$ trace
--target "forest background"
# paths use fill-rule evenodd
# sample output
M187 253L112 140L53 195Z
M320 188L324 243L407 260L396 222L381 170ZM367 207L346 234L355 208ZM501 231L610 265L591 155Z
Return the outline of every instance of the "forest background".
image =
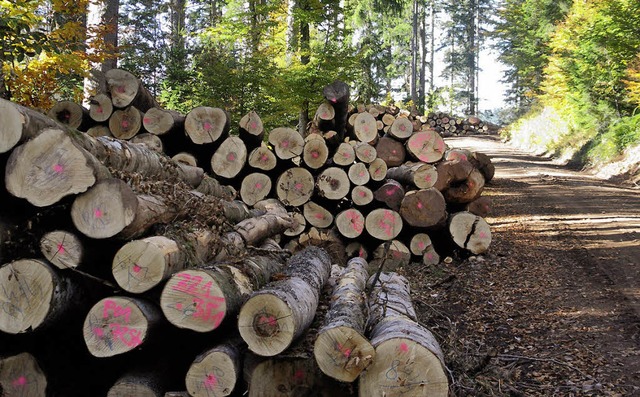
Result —
M248 110L256 110L268 127L304 125L321 100L322 87L338 78L352 86L352 102L394 104L424 114L441 110L458 115L477 115L507 126L502 133L521 146L593 166L608 163L625 153L640 153L640 2L634 0L157 0L0 0L0 97L46 111L58 100L85 101L90 92L92 71L121 67L139 76L164 107L184 112L201 105L223 107L237 122ZM503 83L507 85L505 108L478 110L481 52L491 48L505 68Z

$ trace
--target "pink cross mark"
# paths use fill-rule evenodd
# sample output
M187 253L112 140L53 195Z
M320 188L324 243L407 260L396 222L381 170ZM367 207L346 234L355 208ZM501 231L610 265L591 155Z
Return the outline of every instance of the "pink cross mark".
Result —
M287 140L283 140L280 145L280 146L284 148L288 148L290 144L291 143Z
M312 151L311 156L315 159L319 158L320 155L319 154L317 151Z
M104 337L104 330L103 332L102 328L95 327L93 330L94 334L100 338Z

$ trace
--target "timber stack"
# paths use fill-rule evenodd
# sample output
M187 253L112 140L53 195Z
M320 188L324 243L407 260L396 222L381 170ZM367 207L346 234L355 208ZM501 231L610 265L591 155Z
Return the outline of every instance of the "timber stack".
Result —
M495 171L488 157L478 152L449 148L438 129L431 128L427 119L396 108L376 105L349 107L349 86L338 81L328 86L304 137L286 125L266 131L257 112L248 112L233 130L229 114L224 109L202 106L183 114L162 108L134 74L116 68L106 74L108 90L93 96L89 110L69 101L58 102L46 115L4 100L0 101L0 160L2 180L0 219L0 281L3 309L0 313L0 338L8 348L0 352L0 385L25 396L54 395L222 396L247 390L251 396L308 395L395 395L411 396L446 395L448 389L441 350L430 332L418 324L408 294L408 283L394 271L415 261L436 265L444 256L482 254L490 246L491 232L484 218L490 209L490 200L480 195Z

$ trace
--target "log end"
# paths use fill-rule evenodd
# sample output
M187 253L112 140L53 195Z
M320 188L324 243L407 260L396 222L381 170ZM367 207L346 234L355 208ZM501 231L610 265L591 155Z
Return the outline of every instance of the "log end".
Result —
M185 378L185 384L190 396L197 397L222 396L227 396L231 394L234 389L237 382L241 375L232 357L224 352L214 350L193 362L188 371Z
M18 144L22 138L23 130L23 126L26 122L25 118L14 104L8 101L0 100L0 153L4 153L8 151Z
M241 337L247 344L250 350L259 355L264 356L274 356L282 352L290 345L294 338L295 323L292 316L292 312L287 303L278 297L267 294L257 294L250 298L243 306L240 311L238 318L238 326Z
M315 341L314 350L315 359L321 371L327 375L337 380L344 382L352 382L359 376L361 372L371 364L375 357L375 350L367 338L363 336L352 328L343 326L339 326L327 330L320 333Z

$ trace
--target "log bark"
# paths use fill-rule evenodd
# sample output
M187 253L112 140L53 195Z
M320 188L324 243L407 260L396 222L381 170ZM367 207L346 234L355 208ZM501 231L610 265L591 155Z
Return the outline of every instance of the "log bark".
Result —
M248 157L247 164L251 167L264 171L268 171L272 170L276 167L277 163L277 159L274 153L265 145L261 145L251 151Z
M47 264L43 261L35 259L21 259L1 266L0 269L0 289L2 293L2 311L0 311L0 330L10 334L30 332L53 324L76 305L74 299L80 299L80 289L67 278L59 275Z
M101 300L92 307L87 314L83 326L83 337L89 351L94 357L111 357L129 352L138 348L149 340L151 334L157 331L162 322L162 313L155 305L143 299L120 296L112 296Z
M359 258L353 258L347 263L347 267L339 277L331 296L329 309L315 341L313 352L317 363L321 371L332 378L344 382L353 382L360 374L375 359L375 350L365 336L365 329L367 314L365 294L366 281L368 277L366 260Z
M335 130L335 120L334 122L335 115L335 111L333 107L330 102L325 101L319 105L314 117L314 121L318 127L322 131L326 131Z
M191 365L185 377L185 384L190 396L195 397L227 396L231 394L242 377L242 365L243 359L242 354L244 349L241 345L239 340L222 343L204 352L197 356Z
M434 227L442 224L446 218L446 203L442 194L435 188L416 190L407 193L402 201L399 213L405 221L411 226L427 228Z
M243 178L240 188L240 197L243 202L250 206L254 205L258 202L268 197L272 187L271 178L268 174L257 172L248 175Z
M465 206L465 210L483 218L485 218L491 213L492 209L492 201L490 197L482 196L469 203Z
M110 129L109 129L108 125L97 125L88 129L86 133L88 135L95 138L103 136L109 137L113 137L113 134L112 134Z
M233 187L227 185L223 185L217 180L205 174L201 183L197 186L196 191L206 195L217 197L228 201L232 200L236 198L237 193Z
M297 131L290 128L280 127L272 130L269 134L269 142L273 147L276 155L279 159L286 160L302 155L304 144L304 140L300 134Z
M416 160L432 164L440 161L443 157L446 150L446 145L442 137L436 132L432 130L427 130L425 131L419 131L415 133L407 140L406 144L407 152Z
M149 133L139 133L130 139L131 143L141 144L146 146L150 150L160 153L164 153L164 148L162 140L156 135Z
M385 241L395 239L401 231L403 226L403 220L397 212L390 209L375 209L366 216L365 223L365 228L371 236L377 239Z
M219 108L202 106L195 108L188 112L185 118L185 132L190 138L192 142L198 145L202 145L215 142L226 136L230 128L230 121L226 112Z
M238 326L241 336L252 352L263 356L275 356L283 351L307 329L313 320L318 305L320 291L328 279L331 268L331 259L325 250L315 247L309 247L290 258L283 273L283 279L272 282L251 296L243 305L238 316Z
M341 141L344 137L347 129L346 124L347 124L349 100L350 93L349 86L344 82L336 80L332 84L328 85L323 88L323 94L326 100L330 103L334 110L334 118L335 122L334 128Z
M346 238L351 239L359 237L364 232L365 219L364 215L356 208L349 208L349 209L342 211L336 215L335 222L336 227L339 233Z
M276 193L277 197L283 204L293 206L301 206L309 200L313 194L315 181L311 173L303 167L293 167L283 172L278 178L276 184Z
M58 101L47 113L48 116L62 124L68 125L71 128L81 131L86 131L93 123L89 116L89 110L85 108L81 105L72 101Z
M3 396L40 397L46 396L47 382L47 378L34 356L27 352L24 352L16 355L0 358L0 388Z
M425 328L417 322L409 291L409 283L405 278L394 273L383 273L369 295L369 309L370 315L368 327L371 331L370 335L372 344L375 348L376 360L361 374L359 382L359 395L363 397L376 396L448 396L448 379L445 371L443 354L435 337Z
M166 387L160 374L155 372L142 372L132 371L131 373L127 373L120 377L109 390L106 397L128 397L132 396L141 397L164 397L165 395Z
M376 200L385 204L389 208L395 211L399 211L403 200L405 196L405 190L403 186L397 181L393 179L389 179L373 193Z
M391 137L385 136L380 138L375 146L378 158L384 160L388 167L397 167L404 163L406 158L406 151L405 147L402 143Z
M90 99L89 116L95 121L101 123L107 121L111 115L113 111L113 104L110 97L104 93L98 93Z
M294 226L284 231L284 235L289 237L293 237L298 236L304 232L306 228L306 220L303 214L299 212L289 212L289 216L290 215L294 222Z
M484 178L486 183L492 180L495 174L495 167L492 162L490 157L480 152L475 151L471 153L469 161L480 171Z
M113 105L117 108L124 108L130 106L134 106L142 112L144 112L153 107L158 107L159 105L151 93L143 86L142 81L131 73L122 69L111 69L105 73L107 83L107 87L110 94Z
M322 395L317 391L324 386L321 375L313 358L299 357L276 357L268 359L259 358L254 355L249 355L245 361L244 372L244 377L249 386L248 397L285 396L311 396Z
M482 218L469 212L463 211L451 215L449 222L449 231L454 241L459 247L467 250L474 254L480 254L487 251L491 242L491 235L490 228L486 221Z
M406 162L397 167L392 167L387 170L387 177L395 180L403 184L415 186L419 189L426 189L434 186L438 177L437 168L433 165L420 162Z
M336 167L329 167L322 171L318 176L316 180L317 194L321 197L331 200L340 200L348 195L351 187L349 178L347 174L343 169Z
M223 141L211 158L211 169L215 175L229 179L236 177L241 171L246 163L247 155L247 148L243 141L238 136L230 136Z
M36 136L45 128L57 128L61 125L49 117L41 113L6 100L0 98L0 153L4 153L9 151L19 144L28 140Z

